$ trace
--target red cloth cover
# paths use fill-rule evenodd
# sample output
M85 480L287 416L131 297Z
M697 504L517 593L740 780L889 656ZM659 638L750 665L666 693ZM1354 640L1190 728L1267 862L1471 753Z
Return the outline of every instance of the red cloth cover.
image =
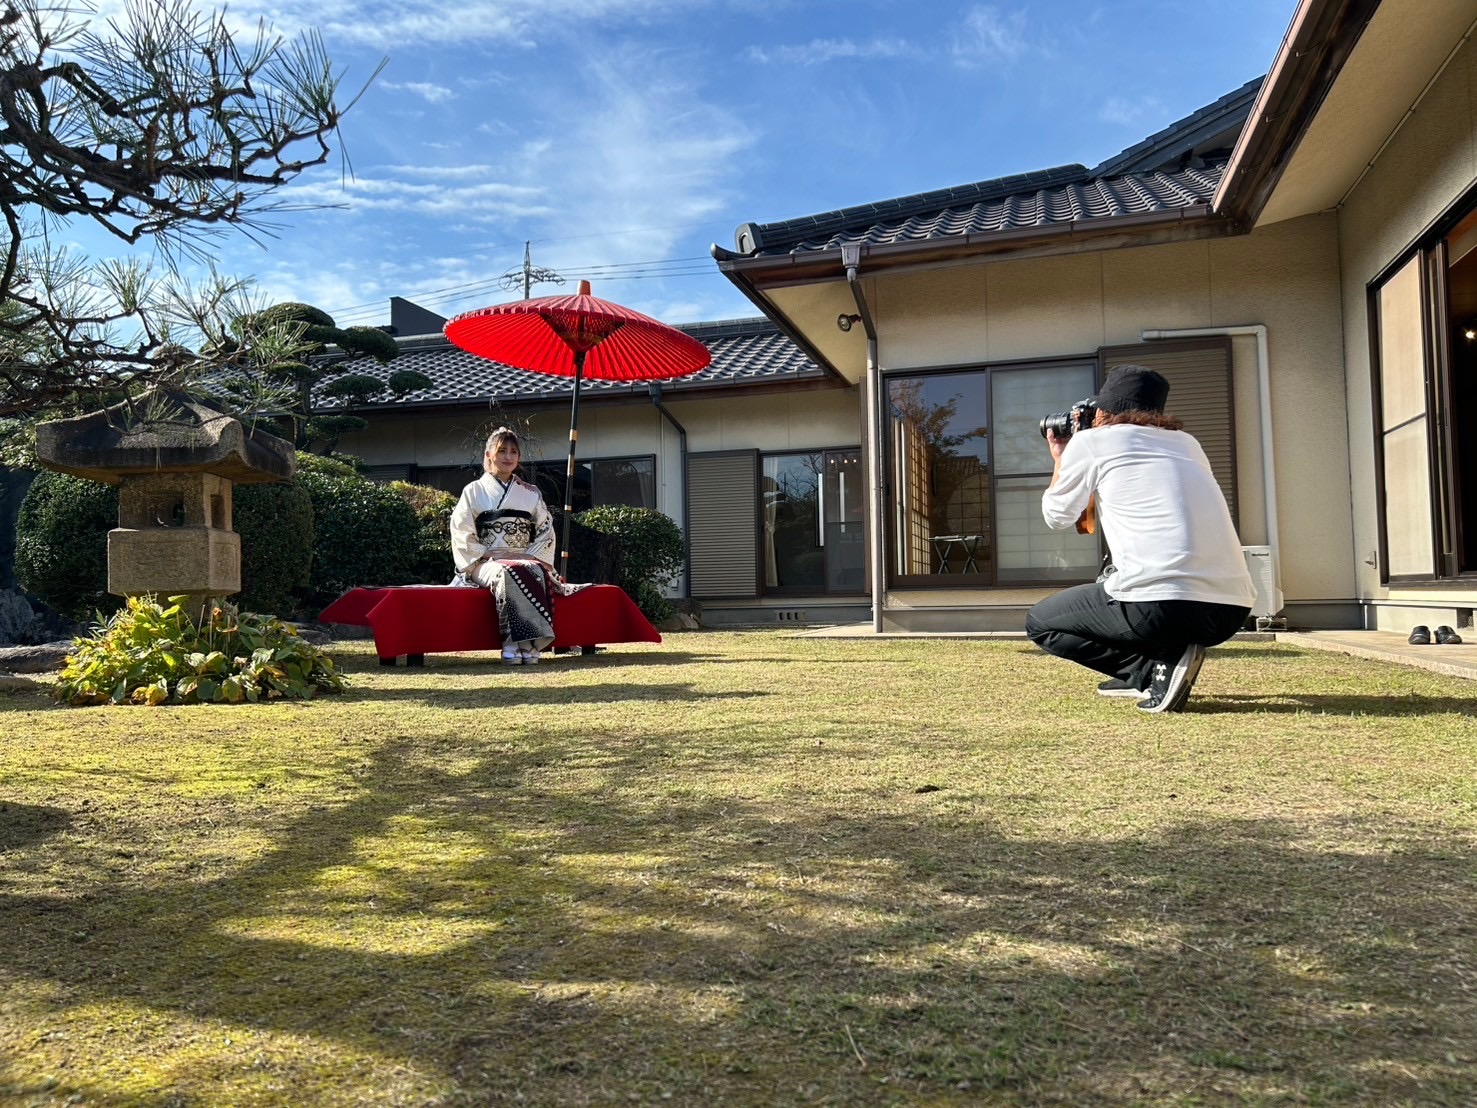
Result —
M407 655L498 649L501 645L493 596L487 589L450 586L405 586L351 589L319 614L320 622L371 626L380 658ZM554 596L554 647L575 647L624 642L662 642L660 635L620 587L594 584L567 597Z

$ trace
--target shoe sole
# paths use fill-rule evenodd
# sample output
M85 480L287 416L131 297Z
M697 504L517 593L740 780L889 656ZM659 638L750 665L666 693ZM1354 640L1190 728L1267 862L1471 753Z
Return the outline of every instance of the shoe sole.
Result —
M1132 698L1136 700L1141 700L1146 698L1148 694L1147 690L1120 689L1116 690L1107 690L1097 689L1097 695L1107 698Z
M1202 648L1191 652L1189 661L1182 671L1176 666L1178 680L1171 679L1171 693L1160 704L1150 707L1139 706L1142 711L1155 714L1181 711L1189 696L1192 687L1203 664L1205 652Z

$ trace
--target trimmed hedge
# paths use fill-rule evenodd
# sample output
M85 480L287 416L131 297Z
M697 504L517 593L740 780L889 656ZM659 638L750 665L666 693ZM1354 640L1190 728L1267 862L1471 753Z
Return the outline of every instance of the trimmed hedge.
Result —
M449 521L458 499L448 493L429 487L395 480L388 486L410 506L417 519L416 554L411 571L416 582L435 584L448 584L456 572L452 556Z
M334 462L348 473L336 472L321 458L299 470L297 481L311 498L316 532L311 573L306 598L315 611L331 602L350 587L416 584L416 569L421 552L420 523L413 508L395 490L354 474L349 466Z
M314 554L315 522L313 504L306 490L295 483L238 485L233 488L233 523L241 538L242 562L242 590L235 602L242 610L284 616L293 615L299 604L298 598L309 583Z
M574 521L614 539L619 560L614 582L623 589L651 620L662 620L672 615L674 607L661 591L683 568L686 549L683 535L675 522L655 509L618 505L596 506L578 514Z
M17 522L15 573L22 587L67 618L77 622L90 621L96 612L108 616L119 608L123 601L107 592L107 532L118 526L118 487L50 471L38 472L21 504Z

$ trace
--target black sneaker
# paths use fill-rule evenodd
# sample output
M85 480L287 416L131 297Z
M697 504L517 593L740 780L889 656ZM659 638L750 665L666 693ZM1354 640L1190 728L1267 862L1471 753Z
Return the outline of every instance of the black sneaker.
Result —
M1204 646L1190 645L1174 664L1156 663L1153 673L1153 679L1146 698L1137 705L1140 710L1153 713L1178 712L1183 708L1203 662L1205 651Z
M1135 687L1121 679L1114 678L1100 683L1097 687L1097 694L1105 697L1142 699L1149 695L1149 691Z

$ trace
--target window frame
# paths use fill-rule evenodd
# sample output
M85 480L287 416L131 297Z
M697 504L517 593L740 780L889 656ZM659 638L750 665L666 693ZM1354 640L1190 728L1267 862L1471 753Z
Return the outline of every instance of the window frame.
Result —
M1447 288L1447 235L1477 210L1477 185L1465 191L1368 282L1365 289L1369 360L1378 573L1379 584L1388 587L1449 587L1477 582L1477 569L1460 570L1460 552L1467 537L1458 508L1461 488L1453 428L1452 331ZM1418 261L1424 387L1427 421L1427 493L1431 510L1432 561L1427 572L1393 574L1389 573L1389 529L1387 519L1386 457L1384 448L1380 294L1386 285L1411 262Z
M585 458L576 456L575 467L586 465L591 466L591 507L606 506L596 501L599 487L598 480L594 467L598 464L616 462L649 461L651 465L652 483L652 505L642 505L656 510L659 489L658 458L652 453ZM555 474L559 487L558 503L545 502L552 512L557 514L563 511L563 483L568 471L567 459L524 459L522 465L532 483L538 484L536 474L527 467L534 466L547 468Z
M756 500L756 517L755 522L758 545L758 580L760 596L787 597L855 597L869 595L864 565L863 584L857 589L831 589L825 582L825 571L829 564L824 546L822 559L823 579L819 587L800 585L769 585L765 578L764 562L765 526L762 486L766 459L819 456L823 463L828 454L854 453L864 463L866 455L863 446L859 445L809 448L788 448L770 451L757 450L756 477L760 487ZM867 536L869 523L865 499L863 495L862 535ZM824 473L818 475L818 481L824 481Z
M887 589L892 590L928 590L965 589L997 591L1046 588L1055 590L1093 581L1098 569L1081 578L1046 581L1008 578L1001 575L998 556L991 558L991 573L899 574L892 562L895 538L890 531L898 502L894 480L896 461L888 409L892 381L914 378L984 374L986 415L989 429L986 446L989 475L991 542L997 542L999 533L996 517L998 475L995 463L996 434L993 422L993 374L1060 368L1075 366L1092 370L1092 394L1101 386L1101 364L1098 352L1080 354L955 365L896 368L881 372L882 421L884 428L882 456L884 497L888 508L888 519L874 524L882 528ZM1035 472L1005 475L1011 480L1039 475ZM1049 478L1054 467L1044 464L1040 474ZM1104 549L1100 533L1097 537L1099 563Z

